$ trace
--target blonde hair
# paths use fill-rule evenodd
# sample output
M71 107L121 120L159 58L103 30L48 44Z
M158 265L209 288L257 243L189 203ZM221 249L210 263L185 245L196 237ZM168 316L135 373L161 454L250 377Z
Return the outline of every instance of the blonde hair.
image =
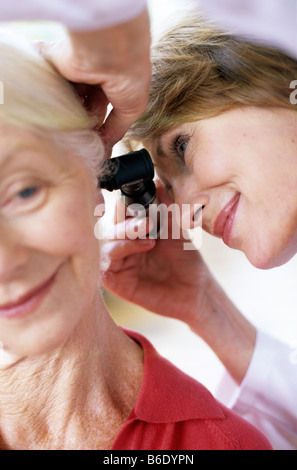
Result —
M290 82L297 77L297 62L278 50L250 43L220 30L215 26L198 17L192 15L162 36L152 50L153 75L148 108L127 134L126 142L146 142L183 123L210 118L230 109L241 106L271 106L292 108L290 101Z
M71 149L78 155L85 157L87 164L95 169L99 162L98 154L103 153L103 146L100 138L92 129L96 123L93 116L89 115L81 104L73 88L38 52L35 47L4 31L0 33L0 79L3 91L3 101L0 105L0 125L7 125L30 129L47 135L59 144Z

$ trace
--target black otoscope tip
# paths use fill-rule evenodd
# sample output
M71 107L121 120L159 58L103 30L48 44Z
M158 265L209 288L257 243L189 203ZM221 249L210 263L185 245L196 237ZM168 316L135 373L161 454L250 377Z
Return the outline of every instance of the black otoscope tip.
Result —
M124 186L146 181L154 179L154 166L149 153L146 149L142 149L142 150L131 152L122 156L109 159L103 162L98 180L98 187L111 191L120 189Z

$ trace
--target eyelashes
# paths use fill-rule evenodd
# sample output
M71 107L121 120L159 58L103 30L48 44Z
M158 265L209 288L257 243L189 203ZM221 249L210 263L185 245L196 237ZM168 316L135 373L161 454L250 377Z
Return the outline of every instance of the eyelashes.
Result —
M184 162L185 157L185 153L191 136L181 135L174 139L170 146L170 150L173 155L178 157L178 158Z
M28 213L40 207L44 202L46 198L47 194L47 186L43 183L37 182L32 183L28 182L28 184L19 182L15 183L10 186L0 202L0 209L11 216L16 216L21 214Z
M34 196L37 192L39 188L36 186L31 185L33 186L29 186L24 189L20 191L19 192L16 196L17 196L17 198L25 200L30 198Z

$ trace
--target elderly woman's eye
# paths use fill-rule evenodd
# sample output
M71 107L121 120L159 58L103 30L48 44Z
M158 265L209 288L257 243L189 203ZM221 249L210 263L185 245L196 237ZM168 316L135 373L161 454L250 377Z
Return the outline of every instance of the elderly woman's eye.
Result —
M37 193L38 189L38 187L36 186L29 186L18 193L17 197L21 199L27 199L33 196Z
M4 210L12 211L17 213L20 211L29 211L34 209L40 206L44 201L46 196L46 192L44 186L41 184L22 184L16 183L11 186L6 193L3 199L1 206Z

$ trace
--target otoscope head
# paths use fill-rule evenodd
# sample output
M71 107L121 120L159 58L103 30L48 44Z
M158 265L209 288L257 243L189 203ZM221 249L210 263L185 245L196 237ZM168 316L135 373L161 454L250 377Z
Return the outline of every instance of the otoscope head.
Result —
M111 191L119 189L123 186L154 179L154 166L150 155L146 149L142 149L142 150L131 152L122 156L109 159L103 162L101 169L100 176L98 180L98 187Z
M111 191L121 189L122 198L127 206L134 204L138 204L146 207L154 202L156 195L156 188L153 181L154 175L154 166L150 155L146 149L143 149L138 151L132 152L119 157L112 158L103 162L98 180L98 187Z

